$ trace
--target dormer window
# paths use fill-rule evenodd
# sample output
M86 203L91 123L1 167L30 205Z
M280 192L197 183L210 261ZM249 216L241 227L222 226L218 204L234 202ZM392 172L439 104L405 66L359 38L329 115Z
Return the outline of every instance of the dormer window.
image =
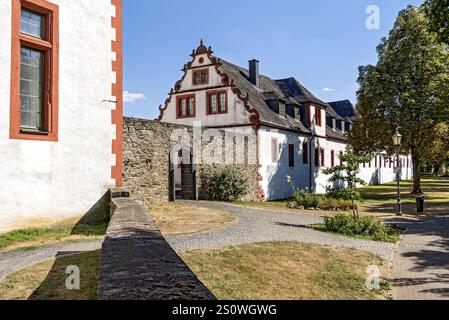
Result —
M281 102L279 102L279 114L280 116L285 118L286 116L286 107L285 103Z
M295 119L299 121L301 121L301 112L299 107L295 107L294 109L295 115Z
M209 82L209 70L207 69L202 69L200 70L195 70L193 73L193 84L196 85L207 85Z

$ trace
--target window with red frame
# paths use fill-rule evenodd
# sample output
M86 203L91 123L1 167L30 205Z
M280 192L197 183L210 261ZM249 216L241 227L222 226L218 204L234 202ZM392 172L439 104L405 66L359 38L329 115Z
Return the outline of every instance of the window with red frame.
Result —
M207 114L209 115L220 114L224 114L228 112L228 103L227 92L225 91L216 91L214 92L208 92L207 95Z
M277 163L279 160L279 146L278 139L276 138L272 138L271 143L271 149L272 161L273 163Z
M295 165L295 145L293 144L289 144L288 149L289 163L289 167L294 167Z
M320 158L321 162L321 167L325 167L325 150L323 149L322 148L320 154L321 156Z
M209 82L209 70L207 69L200 69L202 70L197 70L193 71L193 84L196 85L207 85Z
M306 141L304 142L303 143L303 162L304 164L308 164L309 160L309 153L308 142Z
M320 153L318 148L316 148L315 151L315 158L314 156L315 160L314 158L315 162L315 167L319 167L320 165Z
M177 97L177 118L191 118L196 116L196 102L195 95L183 95L185 96L181 96Z
M17 139L53 141L58 141L58 78L59 10L57 5L43 0L23 0L21 1L12 1L12 13L13 17L12 30L12 54L11 61L12 65L11 84L10 139Z
M335 151L333 150L331 150L331 167L335 167Z

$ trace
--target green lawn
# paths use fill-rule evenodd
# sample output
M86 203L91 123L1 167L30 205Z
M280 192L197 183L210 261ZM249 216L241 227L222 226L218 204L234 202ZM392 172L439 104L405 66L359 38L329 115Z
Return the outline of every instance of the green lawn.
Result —
M182 253L182 257L199 278L214 294L218 299L233 300L284 300L373 300L389 298L389 284L383 280L381 290L369 290L366 286L366 271L369 266L374 265L379 266L383 275L387 274L386 263L375 255L365 252L350 249L334 248L316 245L296 243L281 243L275 242L236 246L213 250L200 250Z
M58 242L72 242L101 239L105 235L108 225L107 223L100 223L98 224L75 224L65 225L49 228L36 228L17 230L2 234L0 234L0 251L5 250L16 249L28 251L36 249L44 245L52 244Z

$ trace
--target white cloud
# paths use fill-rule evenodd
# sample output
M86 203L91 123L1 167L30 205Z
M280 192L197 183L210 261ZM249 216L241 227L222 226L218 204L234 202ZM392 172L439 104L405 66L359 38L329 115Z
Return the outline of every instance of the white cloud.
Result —
M139 100L146 100L146 96L142 93L131 93L128 91L124 91L123 94L123 98L125 103L131 103L135 102Z
M325 92L334 92L335 90L331 88L325 87L327 88L323 88L322 91Z

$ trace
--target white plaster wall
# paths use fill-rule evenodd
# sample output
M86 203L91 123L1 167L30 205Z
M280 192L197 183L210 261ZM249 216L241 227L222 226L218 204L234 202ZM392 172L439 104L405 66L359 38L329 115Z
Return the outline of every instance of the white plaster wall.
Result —
M331 151L333 150L335 153L335 165L339 165L340 161L339 157L340 153L344 153L347 149L347 145L338 141L330 140L322 138L318 138L317 140L316 146L324 149L325 160L325 164L324 168L328 168L331 167ZM328 182L329 176L322 174L322 167L316 169L315 174L316 174L315 181L315 187L317 193L322 194L326 192L326 187L331 184ZM315 156L315 151L313 151L313 156ZM315 160L313 160L313 164L315 165Z
M216 87L223 86L221 78L216 71L215 66L210 66L211 62L206 54L196 56L192 64L193 67L198 66L202 65L209 69L209 84L205 85L193 85L192 77L194 69L189 69L184 79L181 84L181 88L179 93L173 95L171 100L163 114L162 122L172 123L186 125L192 125L194 121L200 121L203 126L214 127L220 126L228 124L239 125L249 124L249 120L250 114L247 112L243 103L232 91L230 87L226 87L228 98L228 114L207 115L207 90L216 90ZM177 119L176 110L177 96L194 93L196 97L196 118ZM198 61L202 57L204 60L203 64L200 65ZM193 90L205 89L198 91ZM222 90L223 88L218 89Z
M2 176L0 186L0 232L21 226L33 225L85 214L115 182L111 178L111 166L116 162L111 153L111 142L116 130L111 124L111 111L115 104L102 101L111 99L111 84L115 79L115 74L111 70L111 40L116 39L111 24L111 16L115 10L110 0L57 0L51 1L59 5L60 15L59 29L60 33L59 68L59 142L9 140L11 33L11 0L0 0L0 38L3 42L0 54L0 161L2 168Z
M285 199L291 197L292 193L292 189L287 180L287 176L291 176L297 188L310 188L310 164L303 163L303 155L302 146L304 141L308 140L307 137L291 132L272 129L265 127L261 127L258 131L260 175L263 177L262 186L267 200L272 200ZM276 164L272 162L272 153L271 149L272 143L272 138L277 138L279 145L279 160ZM288 147L289 144L295 144L295 166L289 168ZM309 151L309 163L310 163L310 149Z
M370 185L374 185L387 183L392 182L396 180L396 174L394 173L394 169L396 162L390 166L389 161L385 167L384 156L381 156L382 160L382 165L377 160L377 168L376 166L376 162L373 158L371 161L371 166L367 163L365 166L361 166L359 177L364 180L366 184ZM413 170L411 158L406 156L401 156L401 161L404 161L405 166L403 167L401 180L409 180L413 179ZM407 168L407 159L409 159L409 165Z

